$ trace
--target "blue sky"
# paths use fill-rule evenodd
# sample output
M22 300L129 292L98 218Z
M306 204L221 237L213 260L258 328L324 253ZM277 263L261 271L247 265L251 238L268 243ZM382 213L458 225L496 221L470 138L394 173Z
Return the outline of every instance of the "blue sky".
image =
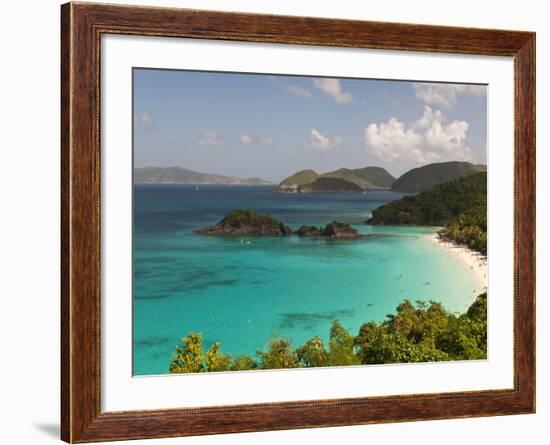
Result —
M396 177L412 168L429 163L453 160L465 160L477 163L486 163L486 86L358 79L290 76L169 70L134 69L134 166L179 166L198 171L244 177L260 177L277 182L298 170L310 168L320 173L343 167L354 168L369 166L382 166Z

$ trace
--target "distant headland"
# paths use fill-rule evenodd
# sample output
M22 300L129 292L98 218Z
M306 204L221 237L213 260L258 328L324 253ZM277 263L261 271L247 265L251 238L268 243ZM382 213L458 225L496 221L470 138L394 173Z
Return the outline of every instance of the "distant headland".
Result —
M389 189L396 179L386 170L380 167L364 167L366 168L351 169L343 168L318 175L314 170L305 170L299 171L284 179L273 191L277 192L302 193L327 192L361 192L366 189Z
M134 169L134 182L138 184L209 184L232 185L266 185L273 184L273 182L258 177L246 178L240 178L238 177L199 172L177 166L172 167L142 167Z
M301 170L296 172L279 183L272 191L279 193L323 193L364 192L368 190L389 190L402 193L417 193L431 189L438 185L477 173L486 171L486 165L467 162L449 161L450 162L434 163L412 169L397 178L393 177L387 170L381 167L371 166L356 169L342 168L320 174L311 169ZM243 178L234 176L199 172L178 166L172 167L140 167L134 169L134 184L187 184L198 185L203 184L226 185L270 185L274 182L258 177Z
M301 170L286 178L275 188L273 192L291 193L362 192L368 190L390 190L403 193L416 193L431 189L437 185L480 172L486 171L486 166L481 164L473 164L468 162L450 161L451 162L434 163L412 169L396 179L384 168L371 166L357 169L351 169L343 168L318 175L314 170Z

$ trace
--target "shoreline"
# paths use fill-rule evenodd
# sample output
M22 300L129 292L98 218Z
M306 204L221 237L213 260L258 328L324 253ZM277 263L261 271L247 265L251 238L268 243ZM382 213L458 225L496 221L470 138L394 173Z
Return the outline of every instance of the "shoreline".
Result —
M486 291L488 285L487 262L487 258L481 254L468 248L440 238L438 233L426 235L427 240L440 246L446 251L455 255L469 268L470 268L480 283L481 288L480 293Z

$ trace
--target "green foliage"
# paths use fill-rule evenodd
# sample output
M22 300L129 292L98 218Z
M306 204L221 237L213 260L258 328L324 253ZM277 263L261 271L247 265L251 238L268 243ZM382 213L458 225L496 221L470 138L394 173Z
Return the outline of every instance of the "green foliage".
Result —
M300 365L304 367L318 367L327 366L329 363L329 356L324 347L323 341L317 336L316 336L306 342L302 347L297 349L296 352Z
M477 222L481 227L484 221L486 230L487 186L487 174L482 172L441 184L428 191L422 192L416 195L406 196L401 199L393 201L374 210L372 218L368 222L372 224L395 224L426 225L439 226L456 222L461 215L466 215L471 222Z
M473 303L465 314L454 318L450 324L449 329L440 336L438 340L439 347L448 351L452 359L484 359L487 355L487 293L482 293Z
M316 180L319 175L313 170L303 170L299 171L283 180L280 184L280 186L305 185L312 182Z
M231 369L233 371L250 370L258 368L258 364L249 356L245 355L241 355L236 357L233 362Z
M453 241L459 244L464 245L485 255L487 254L487 229L486 206L485 209L478 212L474 209L461 215L456 222L449 224L439 232L442 237Z
M321 177L326 178L337 178L354 183L362 189L371 189L390 188L395 180L385 169L378 167L367 167L363 168L354 169L342 168L322 174Z
M220 350L220 344L215 342L207 352L205 356L206 371L210 372L223 371L227 371L231 369L232 363L232 359L230 355L223 354Z
M353 365L361 364L354 350L354 338L341 324L338 320L334 320L331 326L328 359L328 364L332 366Z
M395 180L385 169L378 167L366 167L362 168L354 169L343 168L325 173L319 176L314 170L305 170L299 171L283 180L275 190L278 191L283 191L293 186L303 191L337 191L332 188L341 187L343 183L347 187L346 183L356 184L359 188L354 187L352 191L359 191L366 188L390 188ZM324 180L329 178L340 179L346 182L328 182ZM322 178L323 181L317 182L315 181Z
M434 302L426 303L418 302L414 306L408 299L398 306L395 315L391 314L379 325L373 322L363 324L355 341L358 356L363 364L371 364L440 361L445 360L468 360L486 358L487 349L486 294L479 295L466 313L458 316L445 310L441 304Z
M270 341L268 350L259 352L261 363L261 368L266 369L295 368L300 366L297 354L295 350L291 348L289 340L283 339L274 339Z
M362 189L369 188L367 189L376 188L376 187L368 181L368 179L359 175L355 174L353 169L342 168L331 172L324 173L321 177L326 178L337 178L353 183L357 185Z
M247 209L236 209L225 216L221 222L225 225L237 228L244 226L254 225L257 226L266 226L276 228L278 228L280 224L276 219L270 216L257 213Z
M245 209L236 209L227 214L223 219L213 226L195 230L195 233L206 235L229 236L287 236L293 233L292 229L270 216L257 213L251 210Z
M334 221L323 227L318 227L306 225L301 226L295 233L299 236L306 237L317 237L340 238L354 238L358 237L358 231L348 224Z
M370 224L403 225L420 225L445 226L440 232L441 236L460 244L465 245L485 255L487 251L487 177L485 172L481 172L446 183L435 186L432 190L426 191L414 196L406 196L401 199L391 202L374 210L372 218L366 221Z
M202 333L189 333L189 335L181 340L183 346L177 345L176 347L176 351L171 360L169 368L171 373L192 373L204 371L202 341Z
M371 184L372 187L379 188L390 188L396 179L386 170L380 167L363 167L365 168L352 169L351 171L354 175L359 177Z
M482 171L486 171L486 165L475 165L469 162L449 161L451 162L434 163L410 170L397 179L392 185L392 190L399 192L410 193L416 193L429 190L438 185L452 181L459 178L468 176Z
M314 181L310 183L304 185L300 187L300 191L305 192L360 192L364 189L355 183L354 182L339 178L321 176Z
M322 339L316 336L297 349L292 348L290 342L284 339L272 339L266 350L258 352L259 362L245 355L234 358L221 352L219 343L214 343L203 357L201 333L191 333L182 340L183 346L176 346L176 351L170 363L170 372L175 373L249 370L254 369L269 369L398 363L485 359L487 355L487 293L479 295L464 314L455 314L448 311L439 303L418 301L414 304L406 300L397 306L395 314L388 314L385 320L380 323L371 321L362 325L357 336L351 335L337 319L333 321L330 332L328 351L324 345Z

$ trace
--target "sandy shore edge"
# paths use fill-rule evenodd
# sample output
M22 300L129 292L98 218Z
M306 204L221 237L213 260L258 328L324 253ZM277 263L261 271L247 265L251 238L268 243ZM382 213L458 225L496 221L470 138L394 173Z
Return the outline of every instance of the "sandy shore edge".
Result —
M458 245L450 241L445 240L439 237L437 233L434 234L426 235L426 239L437 244L452 254L457 255L466 266L471 269L478 279L480 283L480 292L485 291L488 285L487 260L485 256L464 246Z

